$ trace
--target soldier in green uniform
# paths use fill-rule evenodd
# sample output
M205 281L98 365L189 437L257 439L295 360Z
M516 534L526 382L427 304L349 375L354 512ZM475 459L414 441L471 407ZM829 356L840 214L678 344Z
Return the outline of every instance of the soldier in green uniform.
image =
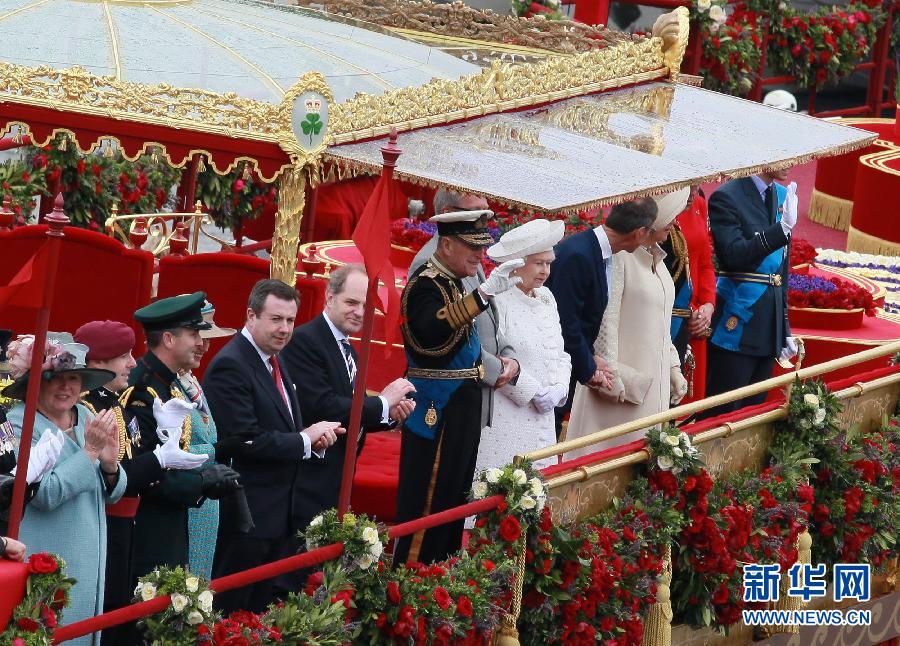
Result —
M178 378L178 372L190 368L194 360L194 353L203 347L199 330L209 329L210 324L204 321L201 312L206 296L203 292L162 299L135 312L135 319L144 327L149 351L139 359L129 378L130 387L121 395L124 408L137 420L140 435L139 446L133 448L138 455L154 451L174 434L179 434L180 449L189 450L191 436L191 416L185 416L185 412L193 412L193 406ZM219 498L240 488L238 474L223 464L208 464L200 469L184 470L163 470L158 480L151 482L143 493L135 520L134 575L139 577L162 565L172 566L187 565L189 558L188 527L188 508L200 506L205 498Z
M495 243L487 228L488 210L443 213L430 219L438 224L439 241L434 255L410 276L402 297L402 328L408 365L407 377L415 387L415 409L405 422L402 435L398 496L397 522L401 523L464 504L473 479L480 437L482 397L479 382L483 374L481 347L473 320L488 307L488 299L511 288L522 279L509 277L510 272L524 264L520 258L503 263L475 290L466 295L462 282L463 277L476 276L487 246ZM431 562L445 559L461 547L463 524L463 519L399 539L394 552L394 564L410 561Z
M107 526L107 557L104 602L104 612L130 604L135 584L132 569L135 517L140 503L140 495L161 478L165 469L196 469L206 461L206 456L194 455L182 450L175 435L152 451L140 453L140 427L131 410L124 409L119 399L121 394L127 387L130 373L136 364L132 354L135 343L134 331L126 324L115 321L92 321L81 326L73 335L76 341L87 346L87 367L110 370L116 376L101 387L82 393L81 403L96 415L105 410L114 411L119 437L119 463L129 477L125 493L118 503L106 506ZM135 625L130 622L103 631L103 639L113 644L132 644L140 641ZM190 413L189 409L184 411L185 417Z

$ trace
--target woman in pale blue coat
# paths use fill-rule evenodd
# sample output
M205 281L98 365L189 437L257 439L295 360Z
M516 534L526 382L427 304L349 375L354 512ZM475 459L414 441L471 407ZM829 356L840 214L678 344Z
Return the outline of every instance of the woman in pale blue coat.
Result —
M77 580L70 593L70 606L63 611L65 624L102 614L106 555L105 504L118 501L126 488L126 475L118 466L118 433L114 416L103 411L96 418L84 407L77 404L81 392L102 385L115 376L110 371L84 368L87 346L51 340L47 345L41 378L32 444L36 444L44 429L63 434L63 446L54 467L42 477L36 494L27 507L20 529L20 537L27 546L28 553L47 552L60 556L66 563L66 574ZM13 342L9 350L15 381L3 390L4 396L24 399L29 376L26 367L30 364L31 342L27 337ZM7 414L17 438L21 438L25 404L20 402ZM81 646L97 646L100 642L99 632L66 643Z

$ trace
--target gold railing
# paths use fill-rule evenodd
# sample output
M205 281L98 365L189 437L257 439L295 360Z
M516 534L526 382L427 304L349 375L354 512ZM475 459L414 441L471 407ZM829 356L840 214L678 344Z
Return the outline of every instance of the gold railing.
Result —
M212 235L203 229L203 225L212 224L212 220L207 213L203 213L201 201L197 201L193 212L168 212L137 214L118 214L118 205L113 204L112 213L105 223L105 229L108 236L118 239L131 248L144 248L149 240L150 244L149 252L158 257L170 253L188 253L192 255L197 253L201 234L219 244L226 250L232 250L234 246Z
M680 406L649 416L594 433L584 437L559 443L516 457L516 460L535 460L556 456L632 432L679 419L707 409L789 385L797 378L803 380L829 372L900 352L900 340L851 355L802 369L748 386ZM650 454L641 450L631 454L610 459L596 464L579 467L573 471L551 478L546 484L552 488L587 480L598 474L647 460ZM722 425L702 432L695 436L694 442L704 442L728 436L739 430L785 418L788 410L786 406L762 414ZM873 389L900 382L900 372L865 383L859 383L835 393L838 398L845 399L859 396Z

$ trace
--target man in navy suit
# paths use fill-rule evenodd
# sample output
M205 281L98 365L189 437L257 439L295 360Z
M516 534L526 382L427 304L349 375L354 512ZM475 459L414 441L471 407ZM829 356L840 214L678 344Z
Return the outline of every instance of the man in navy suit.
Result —
M788 359L797 352L790 334L787 305L790 232L797 223L796 183L786 189L774 182L787 179L787 169L780 171L768 171L750 177L731 180L715 191L709 201L709 220L715 251L718 259L717 308L712 321L709 347L707 397L770 378L776 357ZM764 402L766 393L707 410L704 418Z
M547 283L557 302L565 348L572 361L572 374L567 402L556 410L557 439L560 433L563 417L570 411L576 383L592 386L609 387L612 376L607 366L594 352L593 348L609 298L612 254L622 251L631 253L639 247L650 243L651 227L657 216L656 203L651 197L614 205L605 222L596 228L583 231L564 240L557 246L553 270Z
M289 376L297 386L297 396L303 418L307 423L337 419L345 429L349 426L351 404L356 381L358 357L349 340L349 335L358 334L361 329L367 293L368 279L363 265L345 265L332 272L329 277L324 312L295 330L291 339L281 354ZM324 458L307 462L295 488L294 521L300 530L305 529L313 518L325 510L337 506L346 451L346 436L342 436L327 452ZM388 384L380 394L364 396L360 432L391 428L402 422L415 407L415 402L405 396L414 391L413 385L401 377ZM361 451L365 437L362 433L358 444Z
M221 462L229 459L239 472L255 527L248 534L229 530L239 524L232 517L238 511L222 506L220 513L220 527L213 571L216 578L293 555L298 549L294 516L296 482L301 475L303 461L322 459L325 451L344 431L339 422L322 421L305 428L294 385L278 355L290 339L297 313L299 297L295 289L277 280L265 279L256 284L250 294L245 327L217 354L206 371L203 387L218 429L217 459ZM216 595L217 605L227 612L239 609L261 612L277 596L283 596L298 583L296 576L287 575Z

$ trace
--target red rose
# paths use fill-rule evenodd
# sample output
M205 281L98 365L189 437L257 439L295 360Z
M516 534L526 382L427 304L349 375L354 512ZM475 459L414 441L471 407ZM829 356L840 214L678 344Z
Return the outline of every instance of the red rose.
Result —
M30 555L28 563L28 572L36 574L48 574L58 571L58 566L57 562L52 556L45 552Z
M43 605L41 609L41 618L46 626L51 629L55 628L57 625L57 616L49 606Z
M22 617L17 620L17 624L18 628L27 632L37 632L40 627L39 623L33 619L29 617Z
M511 543L519 539L521 532L520 522L514 517L508 514L500 523L498 530L501 537L504 541Z
M398 583L392 580L387 587L387 595L389 600L396 605L399 605L402 599L400 589Z
M485 571L489 572L493 571L496 567L496 565L491 561L485 558L482 562L482 566L485 570Z
M308 596L312 596L319 587L323 584L324 578L323 572L317 571L310 575L307 579L304 591Z
M438 586L434 591L432 596L434 600L442 610L447 610L453 602L447 590L441 586Z
M458 615L465 617L471 617L473 613L473 607L471 602L468 597L462 594L457 601L456 607L456 611Z
M730 596L729 590L724 584L720 584L715 591L712 598L713 603L717 605L723 605L728 603Z

